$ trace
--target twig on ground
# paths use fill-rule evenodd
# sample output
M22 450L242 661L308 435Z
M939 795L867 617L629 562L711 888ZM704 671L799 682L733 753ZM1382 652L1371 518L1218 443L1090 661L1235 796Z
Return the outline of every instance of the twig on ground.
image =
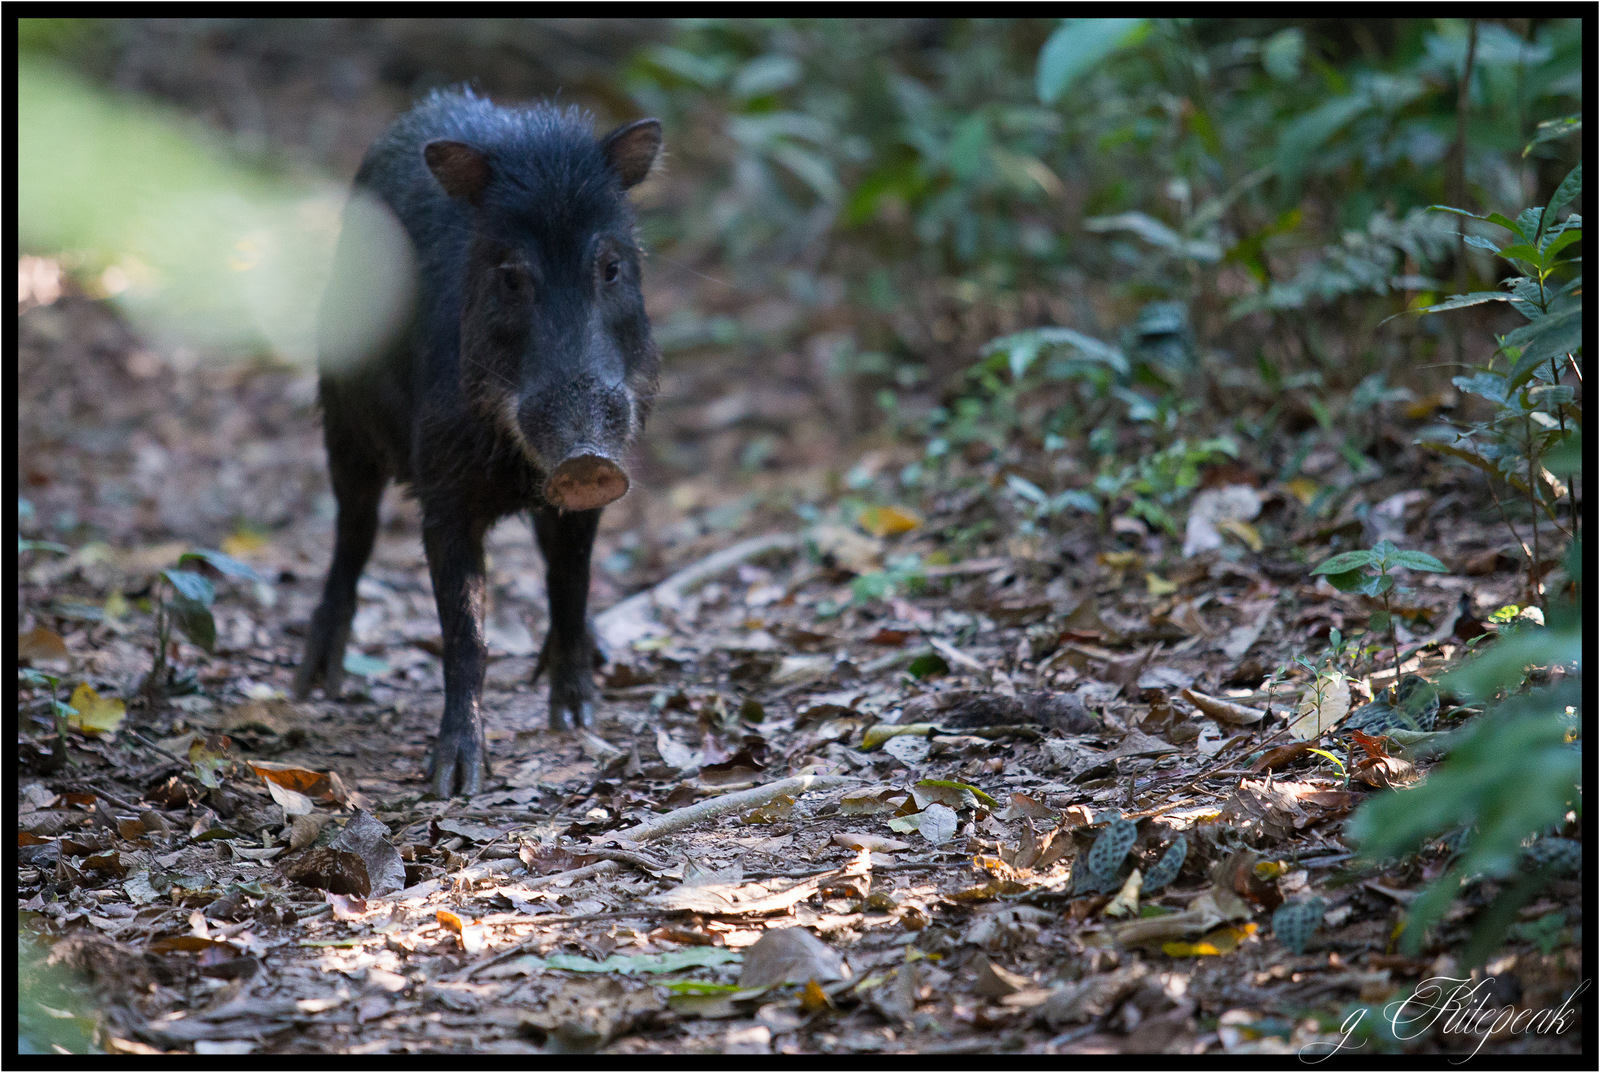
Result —
M635 842L649 841L690 827L704 820L716 818L730 813L761 806L784 794L793 793L797 795L816 790L829 789L860 781L852 777L840 776L806 775L781 780L762 786L719 796L681 808L619 832L611 832L598 838L594 844L601 845L612 840Z
M610 646L621 650L638 637L647 633L655 618L654 611L658 607L676 608L687 590L736 565L770 552L794 550L800 546L800 536L790 533L776 533L747 539L715 553L678 571L653 587L631 596L596 616L594 620L594 631Z

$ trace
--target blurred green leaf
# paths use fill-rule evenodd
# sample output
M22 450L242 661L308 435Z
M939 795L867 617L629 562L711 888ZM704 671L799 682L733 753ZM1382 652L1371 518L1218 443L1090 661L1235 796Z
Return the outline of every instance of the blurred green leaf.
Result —
M1040 54L1037 72L1037 91L1041 103L1052 104L1065 94L1079 77L1119 50L1141 43L1149 32L1148 20L1141 18L1080 18L1065 20L1051 35Z

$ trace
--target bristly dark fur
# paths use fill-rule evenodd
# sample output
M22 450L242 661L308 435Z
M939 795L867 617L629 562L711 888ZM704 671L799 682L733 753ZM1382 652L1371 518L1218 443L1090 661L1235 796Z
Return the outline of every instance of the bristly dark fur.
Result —
M296 691L303 695L319 680L337 696L359 576L374 542L381 489L391 479L407 484L422 506L424 542L442 625L446 701L432 772L435 792L477 791L486 762L479 704L485 659L481 622L484 585L483 537L494 521L510 513L529 511L546 564L551 617L540 665L551 671L551 726L589 725L594 711L593 642L585 619L591 547L601 505L628 487L620 462L649 409L661 363L644 309L635 219L623 186L639 181L660 149L660 124L645 119L597 141L589 114L572 107L503 108L464 89L435 92L396 122L369 150L353 185L386 207L405 229L415 262L406 325L352 360L339 348L355 334L346 321L363 313L362 283L377 258L395 254L365 237L349 211L320 318L322 400L330 473L339 508L334 558L311 629Z

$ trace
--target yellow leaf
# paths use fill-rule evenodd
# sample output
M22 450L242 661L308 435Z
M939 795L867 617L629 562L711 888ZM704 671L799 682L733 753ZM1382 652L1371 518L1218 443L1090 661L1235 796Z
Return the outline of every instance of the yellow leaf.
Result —
M1207 934L1202 940L1202 944L1210 947L1218 954L1229 953L1236 949L1245 937L1254 934L1257 928L1255 922L1236 925L1224 925Z
M921 519L915 514L892 506L884 507L865 507L857 521L865 531L879 538L896 535L914 530L921 525Z
M1320 490L1316 481L1306 477L1297 477L1287 482L1285 486L1296 499L1304 506L1309 506Z
M107 598L103 606L104 617L109 620L119 619L128 613L129 607L127 600L120 591L113 591Z
M1141 557L1138 552L1129 551L1102 552L1096 557L1103 565L1115 570L1124 570L1136 566L1140 561Z
M1236 519L1223 519L1216 522L1218 530L1235 535L1254 552L1260 552L1263 547L1263 541L1255 527L1247 522Z
M809 980L800 998L800 1003L802 1007L808 1014L831 1008L832 1002L814 978Z
M1441 393L1436 392L1408 404L1404 411L1407 420L1420 421L1428 418L1445 402Z
M904 735L931 736L937 729L936 724L922 723L911 724L876 724L864 733L861 749L869 752L891 738Z
M1254 874L1260 879L1264 881L1275 879L1287 873L1289 868L1286 863L1279 861L1259 861L1253 865Z
M1164 578L1153 572L1146 572L1145 578L1149 594L1157 597L1171 594L1177 591L1179 585Z
M98 735L115 729L126 716L124 701L112 698L103 698L87 683L81 683L74 691L69 702L75 713L68 716L68 724L89 734Z
M231 557L242 558L269 545L268 540L260 534L247 530L240 530L222 540L220 550Z

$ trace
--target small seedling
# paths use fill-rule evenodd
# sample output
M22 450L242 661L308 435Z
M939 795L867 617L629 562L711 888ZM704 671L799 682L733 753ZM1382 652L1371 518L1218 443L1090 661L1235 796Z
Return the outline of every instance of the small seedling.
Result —
M1379 598L1383 603L1383 610L1370 616L1369 627L1375 631L1388 630L1393 653L1396 684L1399 680L1401 662L1392 608L1391 597L1405 590L1396 590L1394 571L1401 568L1431 572L1446 572L1447 568L1437 558L1424 552L1401 549L1391 541L1383 540L1368 550L1356 550L1333 556L1311 570L1312 575L1323 574L1337 590Z

